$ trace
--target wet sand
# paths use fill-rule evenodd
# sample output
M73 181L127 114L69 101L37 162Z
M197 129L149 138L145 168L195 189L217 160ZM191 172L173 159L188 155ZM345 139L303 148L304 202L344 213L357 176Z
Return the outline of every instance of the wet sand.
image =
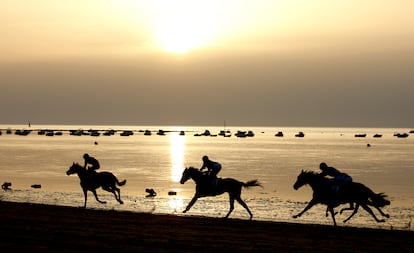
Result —
M4 252L144 252L414 252L414 232L365 228L343 227L275 222L253 221L234 219L229 219L167 215L159 215L108 210L97 210L47 205L6 202L0 201L0 249Z

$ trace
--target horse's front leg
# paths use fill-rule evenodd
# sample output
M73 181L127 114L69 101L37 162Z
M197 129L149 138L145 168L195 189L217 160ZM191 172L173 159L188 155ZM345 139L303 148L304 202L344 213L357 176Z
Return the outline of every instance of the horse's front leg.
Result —
M379 207L375 206L374 206L379 212L383 217L390 218L390 215L389 214L385 214Z
M87 198L87 190L85 189L83 189L84 195L84 204L83 208L86 208Z
M182 212L185 213L190 210L190 208L194 205L198 198L198 195L194 195L194 196L187 206L186 209Z
M99 200L98 196L97 195L96 190L92 190L93 194L94 194L95 198L98 202L102 204L106 204L106 201L103 201Z
M297 218L301 216L301 215L307 211L316 204L317 204L317 200L316 202L313 198L304 209L304 210L296 215L293 216L293 218Z
M329 215L329 207L327 207L326 210L325 216L328 217ZM337 212L334 213L335 215L339 213ZM342 209L341 212L342 214Z
M385 220L383 219L378 219L373 212L368 206L364 204L365 205L360 205L370 214L371 214L372 217L378 222L385 222Z
M334 224L334 226L337 226L335 218L335 215L334 208L330 206L328 206L329 211L331 214Z

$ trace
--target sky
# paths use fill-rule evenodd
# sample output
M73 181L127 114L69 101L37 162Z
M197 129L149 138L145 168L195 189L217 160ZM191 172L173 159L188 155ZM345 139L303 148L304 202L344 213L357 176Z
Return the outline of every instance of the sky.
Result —
M26 124L29 120L32 124L127 125L198 125L214 125L255 126L386 127L414 128L414 86L414 0L257 0L253 1L141 0L0 0L0 124Z

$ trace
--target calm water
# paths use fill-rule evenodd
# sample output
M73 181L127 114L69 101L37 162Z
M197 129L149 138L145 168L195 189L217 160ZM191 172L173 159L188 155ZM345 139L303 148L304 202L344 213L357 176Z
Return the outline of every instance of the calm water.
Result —
M89 153L100 161L102 170L112 171L120 180L127 179L127 184L121 190L124 205L117 204L113 197L102 190L97 190L102 199L109 202L105 205L97 204L90 192L87 207L96 208L185 215L197 215L216 217L224 216L228 210L228 195L200 199L187 214L181 213L194 193L194 183L190 181L183 185L178 183L184 168L190 166L201 167L201 156L207 155L212 159L222 163L221 177L232 177L242 181L257 179L262 182L264 188L243 189L242 196L252 211L256 220L264 220L311 223L331 224L331 217L325 218L325 206L315 207L298 219L291 219L292 215L300 212L311 198L312 190L307 186L295 191L292 186L301 170L318 170L319 163L323 161L351 175L355 181L363 183L376 192L385 192L391 200L391 205L383 209L392 216L386 223L378 224L362 209L350 222L342 226L355 226L412 229L411 220L414 215L414 135L404 138L395 137L394 132L407 133L410 129L300 128L276 127L272 128L250 127L228 127L233 136L226 137L193 136L207 129L213 134L217 134L223 127L180 127L94 126L22 126L0 125L0 182L12 182L12 191L1 191L0 198L4 200L74 206L82 206L83 195L76 175L66 176L65 172L73 162L83 163L82 154ZM61 136L38 135L37 129L53 129L68 130L81 128L86 131L90 129L106 130L111 129L119 130L112 136L72 136L65 130ZM236 203L232 218L248 219L248 215L243 208ZM33 129L32 133L26 136L5 133L5 129L10 128L15 129ZM254 131L255 137L238 138L233 135L237 130ZM145 188L152 188L159 194L154 198L146 198ZM134 135L126 137L120 135L121 130L134 130ZM170 131L163 136L155 134L159 129ZM300 130L306 134L304 138L294 137ZM355 138L354 134L367 133L366 138ZM31 184L42 184L42 189L32 189ZM152 136L146 136L141 130L152 130ZM274 137L278 131L283 131L285 137ZM337 221L345 219L347 214L337 215ZM176 196L168 196L169 191L177 192ZM382 134L382 138L372 138L377 133ZM181 130L186 131L184 136L178 135Z

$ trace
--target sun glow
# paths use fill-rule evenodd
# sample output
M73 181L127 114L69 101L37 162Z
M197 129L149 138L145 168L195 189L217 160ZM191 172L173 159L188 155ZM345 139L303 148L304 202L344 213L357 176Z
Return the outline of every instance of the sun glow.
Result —
M160 47L169 52L180 54L186 53L194 49L202 46L208 43L214 36L215 24L214 14L211 3L207 1L180 0L178 1L153 1L153 7L155 11L154 20L156 42Z

